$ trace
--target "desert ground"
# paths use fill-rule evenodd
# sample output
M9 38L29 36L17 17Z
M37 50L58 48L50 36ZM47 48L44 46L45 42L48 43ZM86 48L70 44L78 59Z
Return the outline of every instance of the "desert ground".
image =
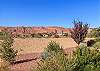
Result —
M28 71L32 68L30 67L35 67L37 64L39 58L40 60L41 54L47 46L50 41L54 41L58 43L59 45L60 43L60 46L64 49L69 52L70 51L72 51L76 46L77 48L77 45L72 38L24 38L26 39L19 38L15 38L14 41L14 43L12 47L16 50L18 50L18 54L16 58L17 61L26 60L32 60L27 62L17 64L11 65L11 70L14 71Z
M18 54L22 54L31 53L40 53L44 51L44 50L47 46L50 41L54 41L58 43L59 45L60 43L60 45L63 49L76 47L77 45L72 38L29 38L23 39L19 38L15 38L14 41L13 48L16 50L18 50Z
M18 50L18 55L16 57L16 61L25 61L21 63L14 64L10 66L11 70L12 71L31 71L29 70L33 67L36 67L37 66L37 62L38 62L41 56L41 54L47 46L48 45L50 41L54 41L59 44L60 44L60 45L65 51L69 53L73 51L78 46L74 40L72 38L68 37L66 38L24 38L26 39L18 38L14 38L14 42L12 48L15 48L13 49ZM91 38L87 38L85 39L86 41L90 39Z
M64 50L68 52L68 53L73 51L73 49L74 49L78 46L74 40L72 38L68 37L69 38L24 38L26 39L18 38L14 38L14 42L12 48L15 48L13 49L18 50L18 54L16 58L16 61L29 60L29 61L21 63L16 64L9 66L11 67L11 71L29 71L31 68L36 66L39 59L40 59L41 55L41 54L47 46L50 41L54 41L58 43L59 45L60 43L60 45ZM86 41L90 39L88 38L87 38Z

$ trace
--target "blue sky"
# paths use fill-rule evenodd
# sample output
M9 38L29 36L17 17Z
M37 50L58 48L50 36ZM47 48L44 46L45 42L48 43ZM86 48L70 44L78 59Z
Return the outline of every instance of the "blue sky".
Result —
M0 0L0 26L55 26L72 27L73 25L73 19L77 19L77 18L85 23L86 21L89 25L90 23L90 27L98 27L100 24L100 0Z

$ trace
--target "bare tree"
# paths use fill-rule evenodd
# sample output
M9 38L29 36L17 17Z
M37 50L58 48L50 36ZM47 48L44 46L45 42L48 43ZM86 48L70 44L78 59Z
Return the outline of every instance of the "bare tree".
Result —
M74 28L71 29L71 36L78 45L81 43L79 42L82 42L86 36L86 35L88 31L88 24L83 24L83 22L79 21L80 20L76 21L74 19L73 25L74 23Z

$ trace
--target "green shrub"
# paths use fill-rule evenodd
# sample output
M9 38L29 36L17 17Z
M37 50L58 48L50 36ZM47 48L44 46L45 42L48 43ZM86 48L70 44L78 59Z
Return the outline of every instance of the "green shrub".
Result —
M71 71L100 71L100 54L99 50L95 49L96 48L92 49L85 47L87 46L83 46L79 48L78 48L74 54L74 60L75 58L74 62L71 67L70 66Z
M68 64L68 60L65 55L62 49L62 47L61 49L58 43L57 45L57 43L52 41L52 42L49 43L45 52L46 52L47 56L46 58L41 59L41 60L38 64L39 66L35 69L32 70L34 71L67 71L65 70L69 67L67 66Z
M55 55L59 52L60 52L64 53L62 47L59 47L61 46L57 43L53 41L51 41L47 46L47 47L44 52L42 56L43 60L44 59L50 56Z
M88 35L88 36L93 38L98 37L100 37L100 28L96 28L92 29L92 30Z
M36 71L66 71L67 67L67 63L66 65L67 61L67 60L64 54L59 52L56 54L54 54L50 56L45 59L42 59L41 62L40 62L38 67Z
M53 41L51 41L47 46L47 47L44 52L42 56L43 60L44 59L50 56L54 55L59 52L63 52L62 47L61 49L60 45Z
M75 52L74 52L72 56L65 55L62 49L60 49L60 46L56 43L51 42L48 46L46 50L46 52L47 56L45 58L41 59L42 60L38 63L38 67L32 70L33 71L100 71L100 52L99 50L95 48L91 49L85 46L81 46L77 48Z
M4 40L4 37L5 33L4 32L0 32L0 40Z
M9 33L5 33L5 38L1 44L0 53L1 55L0 56L2 59L11 63L15 60L14 58L16 57L17 51L16 51L12 48L11 47L13 44L13 40L10 34Z
M95 48L99 48L100 50L100 42L96 42L93 46Z
M52 52L53 51L57 53L58 52L62 50L62 46L61 48L60 45L53 41L51 41L47 46L46 51L48 52Z
M96 37L94 41L96 42L92 47L100 49L100 37Z
M100 42L100 37L96 37L95 41L98 42Z

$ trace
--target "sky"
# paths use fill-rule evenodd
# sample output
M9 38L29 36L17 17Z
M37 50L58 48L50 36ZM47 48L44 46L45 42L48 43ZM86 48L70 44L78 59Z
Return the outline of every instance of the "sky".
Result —
M0 0L0 26L57 26L66 27L68 28L73 26L73 23L72 23L74 19L77 19L84 22L84 23L88 23L90 27L96 27L100 26L100 0Z

